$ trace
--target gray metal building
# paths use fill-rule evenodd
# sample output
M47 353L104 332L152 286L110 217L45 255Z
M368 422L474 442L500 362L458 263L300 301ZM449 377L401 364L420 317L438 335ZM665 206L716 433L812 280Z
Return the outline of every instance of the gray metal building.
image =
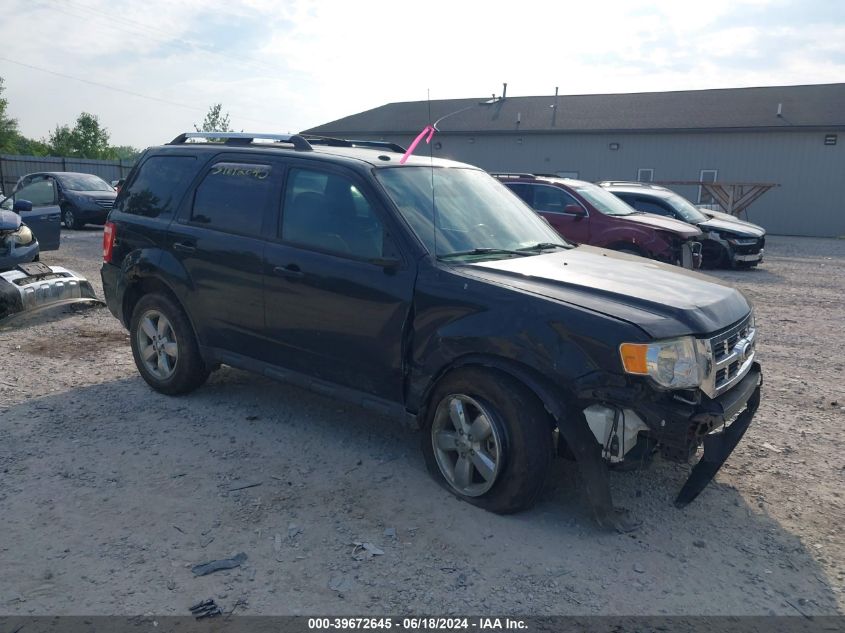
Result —
M845 83L650 93L508 97L392 103L312 128L305 133L347 138L382 139L408 145L428 122L442 118L430 148L422 142L415 152L472 163L490 171L510 171L555 174L592 181L609 180L764 182L780 184L761 197L747 212L748 218L776 234L845 237ZM696 185L672 187L694 202L709 202Z

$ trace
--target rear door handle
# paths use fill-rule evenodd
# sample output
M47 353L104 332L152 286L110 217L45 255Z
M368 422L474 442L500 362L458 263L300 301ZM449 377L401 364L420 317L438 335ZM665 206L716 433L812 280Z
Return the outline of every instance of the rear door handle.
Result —
M189 254L194 253L196 249L195 245L190 243L176 242L173 245L173 249L178 252Z
M273 273L278 276L286 277L291 278L300 278L304 277L304 274L299 267L295 264L290 264L284 267L278 266L273 268Z

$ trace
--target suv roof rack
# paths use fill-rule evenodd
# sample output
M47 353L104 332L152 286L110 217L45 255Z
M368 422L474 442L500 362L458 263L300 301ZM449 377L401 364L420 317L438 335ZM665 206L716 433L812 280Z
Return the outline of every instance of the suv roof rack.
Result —
M618 186L639 187L653 189L666 189L666 187L655 183L636 181L628 181L607 180L596 183L600 186Z
M192 138L214 139L225 140L227 145L246 145L250 144L257 139L270 140L277 142L291 143L297 151L310 151L313 149L310 143L302 136L297 134L247 133L242 132L238 133L234 132L188 132L179 135L167 144L174 145L183 144Z
M345 139L330 137L303 135L301 137L312 145L322 145L334 147L350 147L371 148L386 149L398 153L404 154L407 149L395 143L384 141Z
M490 175L497 178L533 178L538 177L532 173L510 172L490 172Z

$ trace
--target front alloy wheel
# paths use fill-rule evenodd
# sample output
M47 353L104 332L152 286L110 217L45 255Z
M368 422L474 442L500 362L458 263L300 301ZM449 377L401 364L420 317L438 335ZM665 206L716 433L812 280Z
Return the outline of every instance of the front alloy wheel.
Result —
M523 384L503 373L489 368L464 367L453 370L440 379L429 397L430 406L426 408L421 443L427 469L443 487L462 500L497 513L512 513L530 507L537 499L543 487L552 457L552 421L539 399Z
M166 380L172 376L175 371L179 356L178 344L172 324L162 313L156 310L149 310L141 316L137 333L137 343L141 358L147 370L158 380Z
M442 400L439 405L431 429L431 439L437 464L446 482L460 494L471 497L483 495L491 489L499 473L502 453L502 443L499 431L491 420L491 415L482 404L467 395L453 394Z

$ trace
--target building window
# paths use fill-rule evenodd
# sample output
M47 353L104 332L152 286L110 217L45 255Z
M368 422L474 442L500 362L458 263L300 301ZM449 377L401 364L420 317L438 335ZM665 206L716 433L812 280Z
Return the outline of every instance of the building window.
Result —
M637 174L637 182L653 182L654 176L654 168L639 168Z
M700 186L698 196L698 204L718 204L715 198L708 192L704 188ZM718 170L709 170L705 169L700 171L700 182L714 182L717 180Z

